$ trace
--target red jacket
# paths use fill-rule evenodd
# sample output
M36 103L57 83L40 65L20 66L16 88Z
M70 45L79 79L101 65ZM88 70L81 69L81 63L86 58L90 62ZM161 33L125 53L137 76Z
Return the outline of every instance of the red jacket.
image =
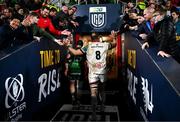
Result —
M178 5L180 2L179 0L171 0L173 6L178 6Z
M52 34L56 35L60 35L61 33L61 31L56 29L55 28L52 23L50 19L48 17L44 18L41 16L40 16L37 24L38 26L39 27L44 29L48 29Z

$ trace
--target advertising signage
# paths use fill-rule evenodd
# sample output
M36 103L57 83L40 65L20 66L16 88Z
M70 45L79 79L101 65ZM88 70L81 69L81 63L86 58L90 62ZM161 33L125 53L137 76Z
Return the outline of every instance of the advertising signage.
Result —
M146 121L179 121L180 119L179 112L180 114L180 83L179 81L180 77L178 74L180 70L180 66L174 59L170 58L163 58L159 56L157 56L157 51L158 53L157 47L150 47L150 48L146 50L142 50L141 47L142 43L141 41L134 38L129 35L126 35L125 44L125 57L127 66L126 71L127 71L128 87L129 94L131 103L132 103L132 107L135 111L135 113L139 113L139 117L143 118Z
M45 39L38 42L33 42L13 52L7 56L0 59L0 109L0 120L32 120L39 116L39 117L49 111L54 112L49 108L53 108L58 106L62 100L62 93L61 89L63 80L63 75L62 71L63 69L64 61L66 54L66 49L62 46L60 46L54 42Z
M111 32L111 30L119 30L121 23L120 18L121 12L121 8L120 4L97 4L99 5L94 4L90 4L88 5L78 5L77 8L76 18L80 25L76 31L77 32L83 32L87 33L92 32Z

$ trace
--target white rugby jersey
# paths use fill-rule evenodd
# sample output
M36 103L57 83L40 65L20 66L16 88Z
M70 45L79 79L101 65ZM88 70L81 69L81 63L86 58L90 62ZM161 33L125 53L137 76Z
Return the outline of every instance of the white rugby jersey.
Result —
M89 69L89 73L102 74L104 74L106 71L106 60L108 48L109 50L111 46L110 43L104 42L89 42L87 46L82 48L81 49L83 53L86 53L87 61Z

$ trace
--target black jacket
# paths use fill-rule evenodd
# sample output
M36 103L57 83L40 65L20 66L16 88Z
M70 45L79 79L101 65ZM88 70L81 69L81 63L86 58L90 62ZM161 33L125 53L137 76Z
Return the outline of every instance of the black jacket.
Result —
M10 26L9 24L6 24L0 27L0 50L6 49L10 47L11 47L12 42L14 41L15 35L14 31Z
M25 25L20 25L20 26L15 32L16 35L14 36L16 37L13 43L14 46L25 44L30 42L33 41L33 31L31 26L27 27L23 26Z
M178 54L177 50L178 52L178 47L176 39L175 30L173 22L169 17L165 17L163 20L158 22L155 26L154 31L154 35L155 39L159 45L159 50L165 51L166 52L172 55L173 57L177 52Z

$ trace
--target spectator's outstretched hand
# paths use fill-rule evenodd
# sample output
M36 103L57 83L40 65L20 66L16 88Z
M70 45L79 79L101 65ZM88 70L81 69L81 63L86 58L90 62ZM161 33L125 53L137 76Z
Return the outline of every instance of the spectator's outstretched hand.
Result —
M71 40L67 38L64 40L63 39L63 44L66 46L71 46Z
M111 32L112 37L115 37L115 31L113 29Z
M74 21L71 21L71 22L74 26L75 27L79 26L79 23Z
M147 34L141 34L139 35L143 40L147 39Z
M54 41L60 45L64 45L61 39L54 39Z
M112 38L116 38L117 37L117 33L120 31L115 32L117 31L112 30L111 32L111 36Z
M142 45L141 47L143 51L145 48L149 48L149 46L148 42L146 42L143 44Z
M40 42L40 37L34 36L32 37L38 42Z
M164 52L164 51L160 51L156 54L159 56L160 55L162 57L170 57L171 55Z
M72 33L66 29L65 31L64 29L61 33L61 34L66 35L70 35Z

